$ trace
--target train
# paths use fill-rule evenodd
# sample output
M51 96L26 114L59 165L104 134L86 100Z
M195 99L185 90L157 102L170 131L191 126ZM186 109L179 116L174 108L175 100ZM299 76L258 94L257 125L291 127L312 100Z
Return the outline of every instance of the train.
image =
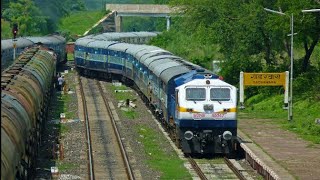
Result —
M23 52L25 48L29 47L35 44L43 44L52 49L56 52L57 58L59 62L56 64L58 65L66 62L67 58L66 53L66 39L62 36L58 34L51 34L53 35L41 36L20 37L16 39L11 39L1 40L1 72L6 68L13 64L14 58L13 59L14 53L15 50L15 57L19 56L21 52ZM14 51L14 46L16 47Z
M47 116L49 103L52 91L52 85L56 71L56 66L58 56L53 49L50 49L42 45L33 45L22 51L14 63L2 71L1 76L1 180L26 179L32 179L34 174L36 158L41 138L41 131Z
M231 155L236 153L238 147L237 134L237 91L236 87L226 82L219 76L204 68L175 55L168 51L155 46L140 44L132 44L119 41L114 41L118 38L102 38L105 37L119 36L119 34L107 33L99 35L92 35L79 38L75 43L75 49L74 53L75 61L75 65L80 74L97 77L102 77L110 79L118 79L126 83L131 84L140 92L142 98L150 107L155 115L164 126L172 139L181 150L186 154L192 154L207 155L220 154Z

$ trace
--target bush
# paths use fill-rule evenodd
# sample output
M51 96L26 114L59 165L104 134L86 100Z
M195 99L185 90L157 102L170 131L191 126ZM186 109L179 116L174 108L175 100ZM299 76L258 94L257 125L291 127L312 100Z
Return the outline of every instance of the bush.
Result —
M319 101L320 99L320 75L319 77L320 72L315 70L314 71L310 71L302 74L294 79L293 86L294 95L295 94L301 94L300 98L304 99L305 98L315 99Z

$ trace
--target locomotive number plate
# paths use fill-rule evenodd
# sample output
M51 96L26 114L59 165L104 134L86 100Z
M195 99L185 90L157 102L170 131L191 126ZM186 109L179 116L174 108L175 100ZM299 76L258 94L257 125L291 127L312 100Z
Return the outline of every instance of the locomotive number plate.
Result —
M215 119L220 120L224 118L225 114L223 113L212 113L212 117Z
M193 113L192 116L194 120L200 120L204 118L205 117L205 113Z

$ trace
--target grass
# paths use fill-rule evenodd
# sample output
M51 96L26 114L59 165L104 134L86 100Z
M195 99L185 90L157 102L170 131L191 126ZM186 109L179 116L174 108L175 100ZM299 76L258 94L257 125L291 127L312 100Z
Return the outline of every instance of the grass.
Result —
M67 60L70 61L74 61L74 54L72 53L68 53L67 56Z
M128 111L122 111L122 114L129 119L136 119L134 118L138 117L138 115L134 110L130 108Z
M160 171L161 175L160 179L192 179L192 178L188 171L184 166L184 161L179 158L174 151L167 152L159 146L159 142L163 142L166 141L163 136L157 136L156 132L152 129L146 126L139 125L141 126L136 126L136 129L140 136L139 140L144 146L145 153L147 157L147 163L154 169Z
M135 100L136 98L133 92L114 92L117 90L129 90L129 88L125 86L121 85L122 86L116 86L112 85L111 88L113 95L118 101L122 101L124 102L127 100L125 99ZM125 111L121 111L121 112L123 116L128 118L129 119L136 119L134 118L138 117L138 113L134 111L134 109L129 107L127 109L129 110ZM109 88L108 86L107 88Z
M113 94L116 98L119 101L128 99L132 100L136 99L135 95L133 94L131 93L133 92L114 92L117 90L129 90L129 88L123 85L119 86L116 86L112 85L111 89L113 93Z
M59 126L60 132L62 134L66 134L64 133L68 132L69 129L68 128L65 124L61 124L61 123L57 126Z
M67 119L74 119L78 117L77 114L77 104L75 103L73 103L74 94L62 94L58 92L57 91L54 95L54 96L52 99L52 107L53 107L50 113L51 113L52 119L60 119L60 115L61 113L65 113L66 120ZM62 135L69 131L68 127L64 124L59 123L59 124L54 125L56 129L57 127ZM68 86L69 87L75 89L75 82L73 82L70 80L68 80L68 75L73 73L75 72L70 71L69 73L65 75L66 81L68 83L70 82L72 84L67 84Z
M54 110L54 118L59 119L60 117L60 113L65 113L66 117L66 119L73 119L77 118L77 106L76 104L72 104L74 96L74 94L63 94L57 93L56 107ZM70 88L71 90L75 90L76 86L76 84L72 79L68 79L68 76L76 72L74 71L69 71L67 75L66 73L65 76L67 88Z
M74 169L78 167L79 167L79 165L71 163L58 161L57 165L60 172L61 171L62 171Z
M315 100L309 99L298 99L297 97L293 104L293 121L291 122L288 121L288 111L282 108L283 104L283 95L276 95L271 97L267 97L261 94L252 97L246 101L246 109L242 111L246 114L240 113L240 119L246 116L246 118L261 118L272 119L272 123L275 123L280 125L285 129L295 133L305 140L318 144L320 144L320 125L315 124L315 119L320 117L320 102Z
M97 11L82 11L73 13L67 17L61 19L58 27L60 30L67 31L71 32L71 34L80 35L82 35L90 28L107 13L104 11L99 10Z
M77 117L77 111L72 111L69 107L72 101L72 99L71 95L65 94L58 94L57 97L56 103L55 107L56 107L53 111L53 118L56 119L60 119L60 113L65 113L66 119L73 119Z
M60 94L57 94L57 98L53 97L53 103L55 108L53 108L51 113L52 113L53 120L54 119L60 119L60 113L66 112L63 110L66 109L65 104L65 100L63 99L66 99L62 97L64 96Z

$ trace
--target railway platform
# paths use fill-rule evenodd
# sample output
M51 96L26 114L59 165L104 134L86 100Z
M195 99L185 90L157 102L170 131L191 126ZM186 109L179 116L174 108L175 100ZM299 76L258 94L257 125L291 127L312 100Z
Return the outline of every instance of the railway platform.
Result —
M249 154L260 164L258 168L262 168L266 169L272 178L269 179L282 179L286 180L297 179L320 180L320 144L313 144L300 138L294 133L282 129L279 125L274 123L274 120L264 119L253 119L241 118L238 122L238 128L239 126L238 135L242 143L242 147L249 149Z

